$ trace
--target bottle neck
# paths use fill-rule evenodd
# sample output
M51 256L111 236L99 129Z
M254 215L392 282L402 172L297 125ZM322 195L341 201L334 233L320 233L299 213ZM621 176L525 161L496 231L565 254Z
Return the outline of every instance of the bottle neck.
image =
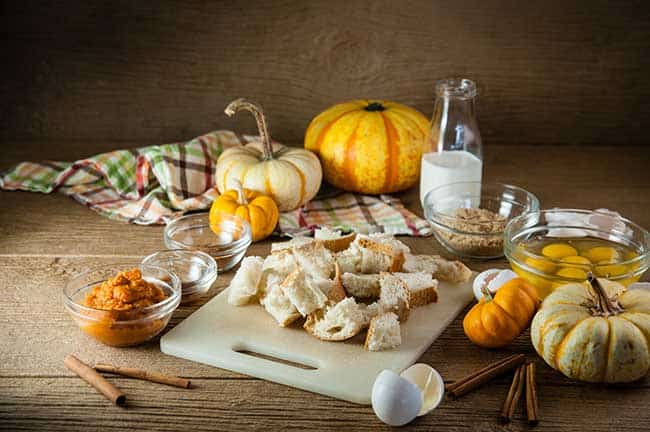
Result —
M482 143L476 119L475 98L467 98L444 95L436 98L432 120L432 128L430 138L430 151L467 151L482 159Z

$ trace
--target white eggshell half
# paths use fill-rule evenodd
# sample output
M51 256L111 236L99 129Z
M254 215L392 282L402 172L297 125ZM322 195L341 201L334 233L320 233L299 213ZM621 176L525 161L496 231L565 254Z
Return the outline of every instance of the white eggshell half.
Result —
M372 405L374 411L378 418L385 423L392 426L401 426L408 423L417 417L421 409L423 402L423 395L421 390L414 384L406 379L401 377L391 370L384 370L377 375L373 385L371 397Z
M487 287L489 282L502 270L498 269L489 269L482 272L477 275L473 282L473 292L476 299L478 301L483 298L482 287L485 286Z
M423 399L423 403L418 415L419 416L427 414L437 407L443 398L444 392L444 382L438 371L426 364L421 363L417 363L403 371L400 376L415 384L422 391Z
M477 301L480 301L483 297L482 287L485 286L491 294L495 294L501 286L502 286L507 282L518 277L518 275L511 270L493 269L489 269L480 273L475 279L473 283L473 292Z
M493 279L488 282L488 288L491 292L495 292L504 285L511 280L520 277L516 273L511 270L507 269L505 270L501 270Z

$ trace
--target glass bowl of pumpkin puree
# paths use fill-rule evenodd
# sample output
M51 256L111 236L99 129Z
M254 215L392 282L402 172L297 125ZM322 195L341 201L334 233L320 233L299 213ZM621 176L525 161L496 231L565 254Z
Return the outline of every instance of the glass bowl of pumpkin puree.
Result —
M160 333L167 325L174 311L179 305L181 298L181 283L176 275L161 267L132 263L130 264L112 264L96 268L73 278L63 287L64 306L84 333L107 345L121 347L138 345L151 339Z

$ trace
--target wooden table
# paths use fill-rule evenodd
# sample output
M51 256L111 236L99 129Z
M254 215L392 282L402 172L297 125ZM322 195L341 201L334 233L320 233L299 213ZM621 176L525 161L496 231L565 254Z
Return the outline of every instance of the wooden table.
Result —
M107 220L64 196L2 191L0 198L0 359L0 429L21 430L289 430L388 430L368 408L161 354L157 340L136 348L110 348L83 335L62 307L61 289L68 278L88 267L117 260L134 260L163 248L162 227L140 227ZM517 184L537 194L544 207L610 208L615 210L650 229L650 151L644 147L503 146L486 143L486 180ZM463 334L460 316L419 359L436 367L448 382L510 352L522 352L537 360L541 423L535 430L597 431L620 430L648 430L650 423L650 380L619 387L582 384L570 381L546 366L535 354L526 334L504 350L485 350L472 345ZM520 408L513 423L501 427L496 420L511 379L504 377L458 400L445 399L433 413L415 421L404 430L525 430L524 411ZM99 361L157 370L190 378L196 388L184 390L121 377L109 378L128 394L127 407L114 406L63 366L63 357L72 352L91 364ZM98 143L90 150L81 143L46 147L24 142L3 144L0 169L29 158L75 159L115 147L110 143ZM418 253L442 252L432 238L404 239ZM228 285L233 272L220 275L207 300ZM197 306L179 308L173 318L170 328L191 314ZM406 205L420 213L415 190L401 195ZM504 260L468 263L472 268L507 267ZM270 242L253 245L248 254L267 254Z

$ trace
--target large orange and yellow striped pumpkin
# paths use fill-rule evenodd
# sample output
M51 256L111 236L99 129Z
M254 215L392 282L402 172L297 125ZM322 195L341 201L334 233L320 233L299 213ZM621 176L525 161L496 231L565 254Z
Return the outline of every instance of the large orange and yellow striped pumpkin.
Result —
M348 191L371 194L390 193L406 189L414 185L419 177L421 155L429 129L429 122L419 111L394 102L369 100L355 100L333 106L320 114L312 120L306 132L305 141L305 148L318 154L322 163L325 179L336 187Z

